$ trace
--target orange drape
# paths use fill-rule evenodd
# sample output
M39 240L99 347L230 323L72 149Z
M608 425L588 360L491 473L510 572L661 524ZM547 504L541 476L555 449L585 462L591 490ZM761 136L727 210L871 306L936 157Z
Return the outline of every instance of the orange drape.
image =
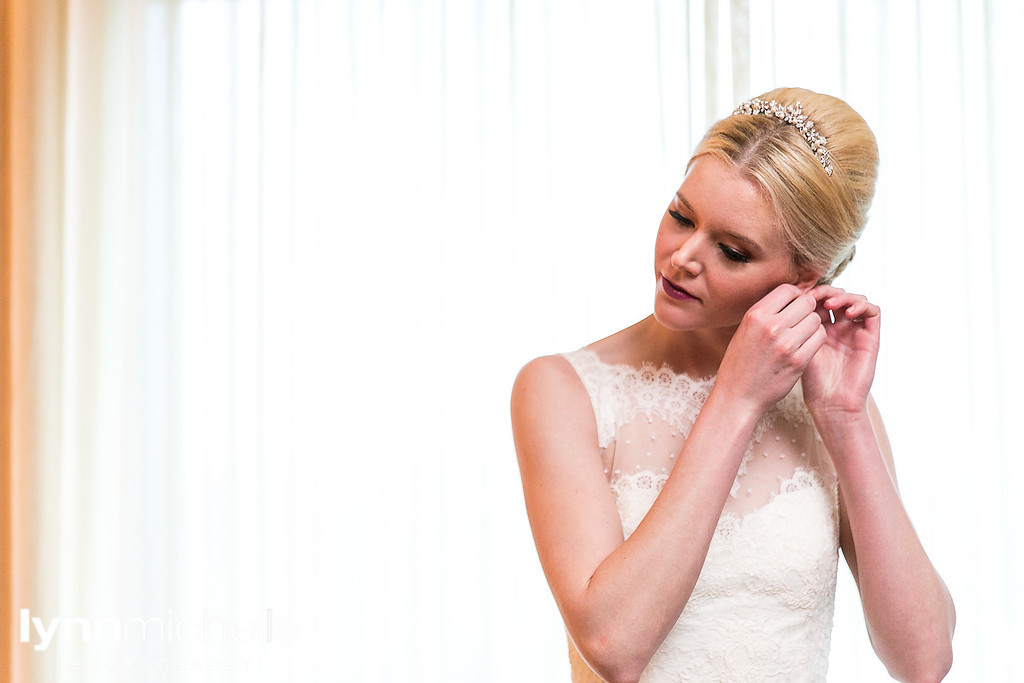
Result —
M18 610L31 604L34 548L33 511L38 502L31 496L35 439L36 392L34 378L39 362L35 352L36 239L41 227L59 221L61 213L61 141L64 82L64 33L68 4L63 0L42 3L34 0L6 0L0 4L0 214L0 510L0 575L4 584L0 592L0 680L27 681L30 677L30 653L18 643Z
M10 118L11 114L11 55L12 51L10 29L11 2L0 5L0 254L0 576L4 584L0 587L0 674L4 679L12 679L13 619L15 605L12 542L13 538L13 491L12 476L15 471L12 448L12 405L13 401L11 341L12 337L11 320L11 243L12 223Z

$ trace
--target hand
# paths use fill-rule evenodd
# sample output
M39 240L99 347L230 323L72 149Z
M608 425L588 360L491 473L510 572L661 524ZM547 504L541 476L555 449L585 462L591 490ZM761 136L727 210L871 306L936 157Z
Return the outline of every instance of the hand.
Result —
M826 334L825 342L807 365L802 378L802 383L805 402L812 415L817 419L834 414L845 415L862 412L866 409L868 396L873 379L879 346L880 309L863 296L849 293L842 289L821 284L810 291L817 303L816 310ZM830 311L835 319L835 323L830 320Z
M757 413L763 413L788 394L825 341L826 333L817 310L818 300L809 293L803 293L794 285L784 284L778 286L750 308L742 319L727 348L720 367L715 387L719 392L729 392L732 400L748 402Z

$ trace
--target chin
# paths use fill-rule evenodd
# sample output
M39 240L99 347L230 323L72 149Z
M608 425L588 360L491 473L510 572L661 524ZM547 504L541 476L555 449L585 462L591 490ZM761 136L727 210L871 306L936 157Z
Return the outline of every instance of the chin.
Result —
M676 332L735 328L741 321L745 310L724 312L717 311L713 313L702 308L685 310L660 295L655 297L653 312L653 317L660 326L670 331Z
M686 314L670 304L662 301L656 298L653 310L653 318L663 327L672 331L682 331L694 329L700 327L699 322L693 319L693 316Z

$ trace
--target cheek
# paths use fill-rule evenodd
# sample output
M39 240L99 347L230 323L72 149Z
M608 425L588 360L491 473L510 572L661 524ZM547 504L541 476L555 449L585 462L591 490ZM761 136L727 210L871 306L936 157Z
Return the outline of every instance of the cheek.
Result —
M655 243L655 251L656 265L659 266L670 258L675 249L671 239L667 237L664 230L659 229Z
M730 302L728 308L733 314L741 317L747 310L775 288L781 281L777 283L773 280L767 282L762 278L754 278L748 281L737 282L733 281L730 286L716 287L719 297Z
M771 292L778 286L786 282L792 282L792 279L787 279L784 273L774 273L768 277L760 277L753 281L746 283L741 292L737 292L737 301L742 303L742 308L744 312Z

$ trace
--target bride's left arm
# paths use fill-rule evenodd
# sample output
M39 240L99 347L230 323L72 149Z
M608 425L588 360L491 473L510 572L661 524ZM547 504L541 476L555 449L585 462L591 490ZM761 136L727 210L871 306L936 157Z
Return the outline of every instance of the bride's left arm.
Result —
M877 354L879 310L862 297L831 287L819 287L822 317L829 339L804 374L805 397L817 428L838 472L840 495L840 544L859 589L871 644L893 678L906 681L941 681L951 666L955 611L949 591L929 560L903 506L896 481L891 450L877 407L868 394ZM828 310L834 313L835 323L828 322Z
M873 401L869 401L867 415L844 426L826 426L822 438L833 457L840 481L840 544L859 590L872 646L894 679L909 681L941 681L952 665L952 638L955 621L955 611L949 591L929 560L902 504L894 472L892 456L879 413Z

